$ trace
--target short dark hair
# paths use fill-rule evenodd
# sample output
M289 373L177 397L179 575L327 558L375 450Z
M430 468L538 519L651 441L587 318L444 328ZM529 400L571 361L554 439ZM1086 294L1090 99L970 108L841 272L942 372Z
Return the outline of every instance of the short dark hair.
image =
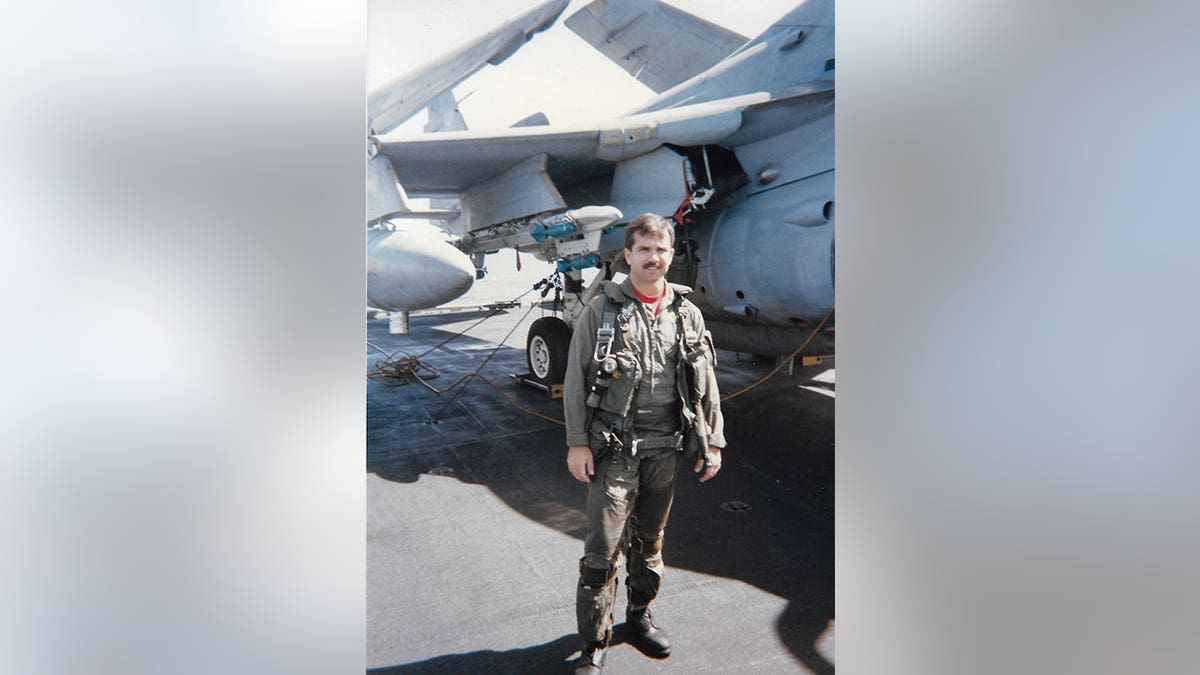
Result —
M624 248L633 251L634 237L638 234L665 235L673 248L674 244L674 229L673 222L659 215L651 213L645 213L635 218L626 226L624 236Z

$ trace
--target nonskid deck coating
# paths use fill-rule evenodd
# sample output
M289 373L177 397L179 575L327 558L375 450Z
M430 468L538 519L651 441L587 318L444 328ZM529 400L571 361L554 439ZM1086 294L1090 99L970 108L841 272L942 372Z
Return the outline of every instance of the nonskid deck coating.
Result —
M578 644L574 631L574 590L582 547L584 488L567 474L562 426L517 410L483 382L474 380L451 401L453 393L437 394L417 384L394 388L367 380L368 668L373 673L519 673L568 672ZM673 638L673 654L663 661L649 658L624 641L623 590L617 602L616 644L607 658L606 673L694 672L833 673L833 398L801 388L829 368L828 364L779 374L762 386L724 404L728 443L724 469L715 480L699 486L689 465L682 472L666 537L664 590L652 609ZM561 402L512 382L508 375L527 371L522 347L527 326L542 313L519 308L497 315L421 358L442 372L429 384L444 389L488 360L481 374L520 405L561 420ZM382 350L420 355L483 317L482 313L413 318L409 335L389 335L386 320L368 319L368 339ZM719 376L723 394L730 393L770 372L722 352ZM368 370L383 356L372 348L367 355Z

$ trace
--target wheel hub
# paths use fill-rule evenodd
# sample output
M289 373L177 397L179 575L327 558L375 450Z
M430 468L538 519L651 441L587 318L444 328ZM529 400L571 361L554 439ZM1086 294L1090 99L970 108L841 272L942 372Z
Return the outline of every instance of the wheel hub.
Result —
M544 339L540 336L536 336L532 338L530 345L530 360L533 373L536 377L544 377L548 374L550 366L550 350Z

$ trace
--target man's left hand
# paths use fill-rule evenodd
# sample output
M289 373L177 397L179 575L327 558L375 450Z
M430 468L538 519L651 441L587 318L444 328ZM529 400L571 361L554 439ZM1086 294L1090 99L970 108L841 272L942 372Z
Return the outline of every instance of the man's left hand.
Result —
M705 468L705 457L699 457L693 471L697 473L703 472L698 481L703 483L715 476L721 467L722 460L721 453L721 449L716 447L710 447L707 454L708 460Z

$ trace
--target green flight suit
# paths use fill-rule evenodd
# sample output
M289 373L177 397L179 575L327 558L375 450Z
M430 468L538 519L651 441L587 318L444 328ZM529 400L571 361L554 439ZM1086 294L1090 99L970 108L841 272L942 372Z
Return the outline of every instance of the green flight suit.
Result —
M676 375L680 351L677 312L689 337L705 333L701 311L683 297L691 288L669 283L656 318L637 300L630 280L620 283L606 282L601 296L591 301L575 325L564 383L564 404L567 445L588 445L593 452L595 474L587 489L587 530L577 592L578 632L584 641L607 640L612 623L612 611L617 589L616 572L620 554L625 553L630 607L645 607L657 596L664 570L662 555L663 536L673 498L677 472L683 453L674 447L629 448L629 426L638 439L665 439L681 432L681 400ZM612 351L620 353L622 375L610 383L597 410L585 404L594 373L593 357L598 329L606 312L620 311ZM724 448L723 423L713 368L707 368L703 411L710 446ZM617 452L607 452L604 431L615 431L627 444ZM641 377L628 377L634 371Z

